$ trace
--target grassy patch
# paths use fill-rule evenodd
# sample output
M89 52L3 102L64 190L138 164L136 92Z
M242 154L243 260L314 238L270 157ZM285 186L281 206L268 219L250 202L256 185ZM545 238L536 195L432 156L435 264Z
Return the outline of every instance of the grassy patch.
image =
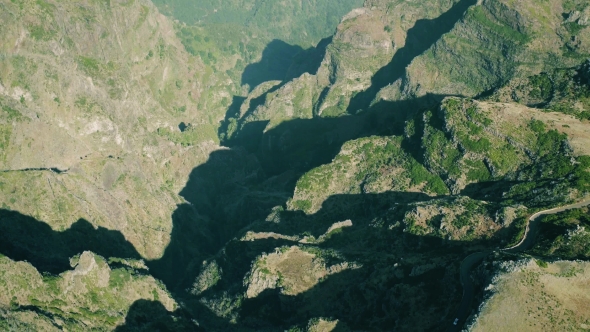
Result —
M29 28L30 36L37 41L45 41L49 40L55 36L55 31L51 30L46 30L41 26L32 26L30 27Z
M542 268L546 268L548 267L548 263L545 261L538 259L535 260L535 261L538 266Z
M541 74L529 77L529 85L531 86L531 90L529 94L531 97L539 99L546 100L550 98L552 94L553 86L550 78L547 73L541 73Z
M10 142L10 138L12 133L12 125L0 125L0 150L5 151L8 147Z
M479 160L474 161L466 159L464 161L468 168L467 175L467 181L473 181L477 182L486 181L491 179L491 175L488 169L483 161Z
M573 35L577 35L580 31L584 29L586 26L581 25L576 22L567 22L563 24L565 25L564 26L569 33Z
M8 106L2 106L2 117L4 117L8 120L11 121L15 120L18 121L23 119L22 115L19 111Z
M470 11L471 16L479 23L484 27L501 36L505 37L514 41L520 44L524 44L530 41L530 37L518 31L507 25L493 21L484 10L482 6L474 6Z
M94 78L96 78L100 77L102 69L102 67L101 63L97 60L90 57L80 56L77 58L77 62L81 70L88 75Z

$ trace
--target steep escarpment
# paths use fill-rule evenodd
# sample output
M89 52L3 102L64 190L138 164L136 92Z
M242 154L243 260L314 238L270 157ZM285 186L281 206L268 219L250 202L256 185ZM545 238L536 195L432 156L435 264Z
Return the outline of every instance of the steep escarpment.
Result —
M76 3L30 1L1 1L4 37L0 43L0 260L4 267L0 276L0 327L11 329L82 329L153 330L165 325L176 330L310 331L323 330L445 330L453 323L461 300L460 263L469 254L517 244L525 233L528 217L537 211L583 200L590 188L589 130L588 5L582 1L560 1L434 0L423 3L392 0L370 0L338 19L332 34L324 34L336 11L324 17L329 3L288 1L205 1L190 6L182 1L158 1L160 8L185 22L161 15L150 1L83 1ZM541 257L539 267L555 258L588 259L586 209L546 218L538 242L527 253ZM494 254L472 271L477 300L499 264L518 254ZM179 16L200 8L199 23ZM493 313L476 324L495 326ZM265 12L291 17L261 20ZM492 299L482 313L499 306ZM508 281L502 292L512 292ZM477 310L476 302L464 315Z
M243 122L262 119L277 118L273 122L301 116L281 110L285 104L298 104L298 96L312 85L312 106L301 105L300 109L310 109L305 113L328 117L359 112L380 101L412 101L418 107L429 106L448 95L471 97L488 95L509 82L520 82L545 72L576 67L587 54L583 46L569 47L570 39L582 40L587 33L581 3L548 4L539 9L531 2L507 3L500 1L472 1L442 2L426 10L423 6L391 1L365 3L365 8L356 10L344 18L327 49L327 53L315 79L294 82L278 91L270 91L263 106L254 105L249 113L241 115ZM580 41L575 45L586 45Z
M190 25L196 24L206 27L211 25L219 27L225 25L229 25L237 29L246 29L258 34L260 38L278 39L290 43L298 44L302 46L313 45L333 32L333 27L338 24L342 16L346 14L352 9L363 5L363 0L323 1L314 0L305 2L297 1L224 0L211 0L196 2L184 0L156 0L154 2L162 12Z
M169 217L179 199L176 194L181 174L188 174L193 164L205 159L207 152L214 148L216 140L215 131L195 104L203 84L200 61L189 56L175 36L172 24L148 2L91 2L75 4L18 1L3 4L3 29L0 92L2 145L1 170L32 169L21 173L2 173L2 206L23 212L50 222L55 229L66 229L79 218L91 220L94 225L122 231L146 257L158 257L166 245L171 224ZM69 169L68 174L53 174L34 171L35 167ZM191 129L182 133L177 128L180 122L193 123Z
M317 248L327 255L347 253L352 257L344 262L364 266L359 252L379 242L377 235L359 234L360 229L380 228L415 236L439 237L446 240L469 241L474 245L484 239L509 245L522 235L526 215L535 209L574 200L587 191L587 160L583 156L575 163L576 156L584 155L574 137L586 136L583 123L573 117L497 102L504 85L520 80L534 83L540 72L569 69L572 91L581 84L575 73L585 72L581 61L566 53L553 54L553 47L563 50L566 40L562 34L566 20L559 5L544 7L544 12L533 10L533 3L484 2L441 5L438 15L421 9L422 20L416 18L407 26L383 23L385 17L392 17L395 4L367 3L365 9L356 10L343 19L316 75L305 75L288 83L268 85L261 103L253 104L250 97L234 119L229 145L244 146L265 160L264 165L276 172L276 160L306 173L298 179L292 196L284 208L277 207L257 232L250 228L246 242L271 241L277 244L300 242L306 247L325 233L331 223L350 220L354 226L335 233L342 241L318 241ZM297 318L305 312L320 312L354 328L372 326L376 328L428 326L435 323L387 310L384 325L346 318L359 297L349 302L336 300L330 309L310 309L315 297L335 293L345 297L358 289L366 303L377 303L365 286L354 287L361 281L373 280L362 268L346 275L363 274L355 283L321 284L294 299L279 291L278 299L283 305L274 314ZM256 263L249 272L253 279L244 279L249 289L274 289L281 284L281 270ZM436 264L416 258L418 266L413 267L400 287L411 289L407 282L421 271L435 268ZM442 22L448 26L438 37L428 41L430 27ZM486 102L449 98L439 106L438 101L449 95L487 98ZM376 280L393 274L383 267L372 271ZM398 4L399 13L411 13L412 5ZM294 301L308 309L294 310L287 303ZM385 291L394 281L389 282L371 287ZM543 45L540 38L548 33L552 42ZM268 298L259 303L278 301L270 290ZM399 246L390 252L409 254ZM290 210L306 213L292 218ZM576 95L569 94L569 100L584 100ZM429 248L422 240L417 240L420 248ZM546 106L550 110L563 112L562 108ZM371 244L359 240L365 237L373 239ZM402 307L422 306L405 302ZM359 115L352 117L344 116L351 111ZM255 261L265 261L264 254Z
M428 330L446 322L427 317L445 317L450 323L454 308L443 304L450 296L458 299L460 293L449 286L449 279L458 274L458 258L484 247L507 246L521 238L526 215L541 207L558 205L575 199L588 190L588 157L576 157L560 124L545 125L546 113L531 108L448 97L439 107L420 112L403 124L404 135L370 136L347 141L332 161L308 171L298 179L293 194L284 207L277 206L267 218L249 227L242 238L231 240L215 260L221 272L208 293L200 293L212 309L220 293L259 309L239 312L244 324L253 328L304 326L314 315L337 318L341 324L354 329L368 326L385 330L393 326L403 330L418 326ZM294 249L313 254L303 264L303 258L289 258ZM384 312L378 321L373 315L349 317L351 313L380 311ZM293 286L292 271L310 265L298 274L300 278ZM432 308L428 314L418 314L423 307ZM323 271L338 266L336 275ZM234 287L243 277L243 289ZM270 316L282 318L269 324ZM244 265L244 261L253 261L251 266ZM281 126L266 132L270 135ZM572 124L580 121L572 118Z

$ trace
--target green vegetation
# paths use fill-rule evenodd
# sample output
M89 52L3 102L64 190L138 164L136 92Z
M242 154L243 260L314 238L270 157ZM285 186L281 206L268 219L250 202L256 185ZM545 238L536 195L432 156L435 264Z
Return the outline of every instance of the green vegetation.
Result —
M532 119L528 126L532 130L537 134L541 134L545 133L546 129L546 127L543 121Z
M9 146L11 134L12 134L12 126L13 125L10 124L6 125L0 125L0 149L1 151L5 151L8 146ZM4 158L7 155L3 154Z
M475 152L479 153L483 153L491 150L492 145L490 141L486 138L480 138L476 140L472 140L469 138L463 135L459 135L459 139L461 139L462 143L466 149Z
M38 69L38 65L34 61L23 56L15 56L8 58L10 59L10 63L14 69L13 73L12 73L10 86L23 88L26 90L30 90L30 85L29 81L30 77L36 73Z
M520 216L512 223L512 227L515 231L512 236L511 241L510 240L506 246L507 247L512 247L518 244L523 238L526 232L527 218L524 216Z
M364 160L369 167L363 172L355 175L358 180L365 179L375 174L380 168L395 165L402 165L410 181L410 186L415 186L427 182L427 188L434 189L436 194L445 194L447 190L440 178L430 173L419 163L409 155L403 152L399 147L400 142L397 138L392 142L388 142L385 146L381 145L376 145L370 142L361 146L361 148L356 152L363 156L367 159Z
M538 266L542 268L547 268L548 266L547 262L543 260L536 259L535 261Z
M95 265L90 264L86 274L76 275L70 271L58 276L47 273L40 275L36 273L31 273L30 265L23 263L18 264L8 259L0 260L1 271L11 271L7 273L0 273L1 278L0 286L10 294L16 294L10 300L10 310L8 314L30 311L39 315L31 328L38 330L44 323L58 321L62 323L62 327L72 330L86 329L90 326L95 326L101 329L111 329L125 321L125 314L137 295L132 295L131 299L126 291L138 286L131 292L136 292L142 297L149 298L159 296L167 293L154 280L138 274L134 270L117 269L109 270L104 259L99 256L84 254L85 265L89 263L88 259L94 259ZM109 281L109 285L101 285L100 279L106 277ZM0 310L0 322L5 318L6 310ZM26 288L31 284L35 284L36 288ZM39 325L41 318L48 320ZM72 302L78 303L75 307L70 306ZM19 320L16 316L14 323L20 323Z
M35 4L46 14L51 15L49 16L53 17L53 13L55 12L56 8L57 7L53 4L46 1L40 0L36 0Z
M55 36L55 32L51 30L47 31L41 26L32 26L28 29L30 29L30 34L32 38L38 41L46 41L51 39Z
M77 60L81 70L91 77L96 78L100 77L101 71L102 71L102 67L101 63L97 60L90 57L80 56L79 56Z
M464 209L464 212L458 215L453 219L452 224L457 228L462 228L466 226L473 225L475 216L480 215L486 215L485 207L478 202L474 200L469 199L461 203Z
M452 223L453 225L454 226L460 229L471 224L471 220L472 216L464 214L461 214L453 219Z
M76 60L81 71L87 75L95 79L105 80L108 88L109 86L109 94L113 94L113 89L116 88L114 79L108 78L117 69L117 65L110 61L106 63L103 63L96 59L91 57L82 56L78 56Z
M22 121L24 118L21 113L17 110L8 106L3 106L1 107L2 113L1 112L2 116L0 118L4 118L8 120L9 121Z
M580 119L590 119L590 80L588 80L588 74L589 63L585 62L573 68L560 68L529 77L527 84L521 84L513 88L514 101L527 105L572 115ZM578 60L586 60L588 55L582 55Z
M111 273L109 280L109 287L116 288L118 288L124 286L128 281L132 280L133 271L129 268L120 268L118 269L114 269Z
M590 221L590 216L588 212L588 208L582 208L561 212L556 214L544 216L542 220L541 235L537 243L532 252L539 255L569 259L586 259L590 258Z
M250 38L239 29L222 26L217 26L213 30L206 27L186 26L178 28L178 35L186 49L190 53L195 56L199 56L206 65L215 65L219 59L225 58L238 54L247 59L251 59L257 54L261 53L263 45L253 41L250 48L247 49L241 39ZM245 68L241 67L235 69L242 70Z
M552 94L553 86L550 78L547 73L542 73L535 76L531 76L529 79L529 83L531 87L531 91L529 93L531 97L544 100L548 100Z
M590 191L590 156L574 157L562 149L567 136L554 130L545 131L545 125L536 120L529 122L529 127L538 134L535 149L539 159L535 162L535 167L526 168L522 171L521 177L531 179L525 183L518 184L512 187L506 196L508 204L514 199L523 202L529 202L529 207L534 202L544 199L556 205L558 201L555 183L559 182L562 183L564 190L569 189L575 189L582 193ZM564 195L560 200L565 200Z
M474 161L466 159L465 158L464 162L468 168L467 175L467 180L470 181L480 182L489 180L491 179L491 175L487 167L484 162L480 160Z
M433 162L437 167L437 172L444 172L448 174L447 176L459 176L461 172L459 165L459 161L462 156L460 151L450 142L442 129L442 124L439 118L430 111L427 111L424 118L426 123L425 134L422 140L422 145L425 150L425 157Z
M556 214L547 215L543 217L543 222L549 224L553 224L559 226L570 226L580 224L586 225L590 225L590 215L588 215L588 208L577 209L564 211Z
M574 156L565 135L539 120L526 121L542 111L522 108L523 117L502 117L494 113L512 98L530 106L590 118L589 71L574 58L563 58L558 44L582 56L586 30L569 23L562 26L561 6L539 5L548 15L526 10L536 2L486 1L457 13L454 1L366 1L370 13L344 21L326 47L309 47L331 35L344 14L363 0L325 1L202 0L156 0L161 10L185 22L171 23L137 1L91 1L80 7L61 1L6 2L10 48L18 49L19 56L0 53L2 90L0 125L0 161L6 169L62 160L73 169L66 174L46 171L2 172L0 206L29 213L53 238L76 231L70 269L65 258L62 274L35 273L43 264L11 261L19 255L0 256L0 325L6 311L16 315L29 310L39 322L62 324L62 330L110 329L135 322L145 330L174 327L188 316L204 330L281 330L321 323L319 317L339 317L337 329L364 330L431 330L441 325L427 317L450 318L449 303L459 303L458 261L468 252L517 242L523 237L526 214L571 200L590 191L590 157ZM588 258L587 215L579 214L543 223L547 230L537 249L539 267L554 257ZM321 283L298 294L285 296L300 279L262 261L271 252L286 253L294 244L316 255L313 264ZM62 133L55 151L29 158L13 144L32 145L22 121L31 118ZM108 260L77 253L103 246L103 233L121 241L135 260L112 257ZM258 298L245 298L245 287L268 287L247 271L278 275L277 289L263 290ZM56 260L55 246L27 242L28 228L21 223L24 255L40 247ZM362 113L349 109L352 97L363 97L365 88L376 93ZM318 73L291 80L312 66L322 64ZM488 102L446 96L489 96ZM290 254L278 256L285 266L297 261ZM557 30L548 43L552 49L545 49L542 37ZM451 30L438 38L434 32L447 24ZM14 331L42 329L9 325ZM21 42L19 26L30 32ZM171 313L174 306L171 293L182 308ZM173 26L177 37L161 29ZM227 147L219 148L218 132ZM11 249L11 237L1 247ZM74 223L80 217L92 223Z
M567 29L569 33L573 35L577 35L581 30L585 28L585 26L578 24L580 23L574 22L566 22L568 23L564 23L565 28Z
M300 177L297 183L297 190L298 194L292 203L294 208L307 211L315 207L316 203L309 199L318 193L322 193L335 184L342 185L346 183L351 188L357 188L362 184L367 187L380 182L382 177L387 177L388 170L399 168L402 172L394 174L392 190L406 190L411 187L422 187L425 192L437 195L446 195L449 191L442 179L428 170L408 153L401 148L403 137L371 137L354 141L348 143L348 148L352 149L351 153L341 154L336 157L333 163L313 169ZM354 172L354 177L346 176L348 170L353 169L352 165L359 164L359 156L362 161L359 168ZM349 156L356 156L354 159Z
M312 203L308 200L297 200L293 202L293 206L294 208L299 210L306 211L310 210L312 206ZM303 188L305 187L305 183L302 183Z
M502 22L498 22L491 18L493 16L485 11L483 6L474 6L469 12L472 17L484 27L495 33L508 39L518 43L523 44L527 43L531 38L525 34L518 31Z
M100 105L98 105L98 103L91 99L86 96L80 96L74 101L74 105L84 112L88 114L96 114L97 111L101 109Z

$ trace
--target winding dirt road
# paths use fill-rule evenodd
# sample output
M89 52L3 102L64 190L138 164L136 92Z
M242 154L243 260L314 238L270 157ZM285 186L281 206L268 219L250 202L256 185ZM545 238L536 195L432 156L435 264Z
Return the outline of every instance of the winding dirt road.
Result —
M461 303L454 320L448 330L449 332L460 331L462 328L469 314L475 291L475 288L470 276L472 269L484 259L484 258L494 251L492 250L473 253L468 256L462 261L460 269L460 280L463 287L463 294ZM581 208L590 205L590 198L581 202L537 212L530 217L528 219L524 235L520 242L513 246L501 250L507 252L514 253L521 252L531 247L534 243L536 235L539 231L540 219L541 216L559 213L567 210Z

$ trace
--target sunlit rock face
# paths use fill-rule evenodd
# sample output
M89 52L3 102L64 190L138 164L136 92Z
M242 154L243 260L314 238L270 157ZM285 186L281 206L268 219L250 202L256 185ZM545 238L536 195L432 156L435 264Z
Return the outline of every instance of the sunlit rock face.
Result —
M547 330L585 328L587 315L582 306L585 266L567 260L587 260L590 223L584 203L566 211L551 209L585 201L590 185L590 130L590 7L585 1L431 0L419 2L396 0L299 1L215 0L188 2L179 0L78 2L0 1L0 119L0 330L116 330L235 331L430 330L465 327L534 330L537 322ZM562 322L498 321L507 308L532 306L512 300L516 283L538 314L553 318L541 302L567 307ZM528 248L508 253L501 251L525 240ZM550 211L530 228L529 217L540 211ZM571 289L561 284L576 279ZM547 291L539 298L537 288Z

